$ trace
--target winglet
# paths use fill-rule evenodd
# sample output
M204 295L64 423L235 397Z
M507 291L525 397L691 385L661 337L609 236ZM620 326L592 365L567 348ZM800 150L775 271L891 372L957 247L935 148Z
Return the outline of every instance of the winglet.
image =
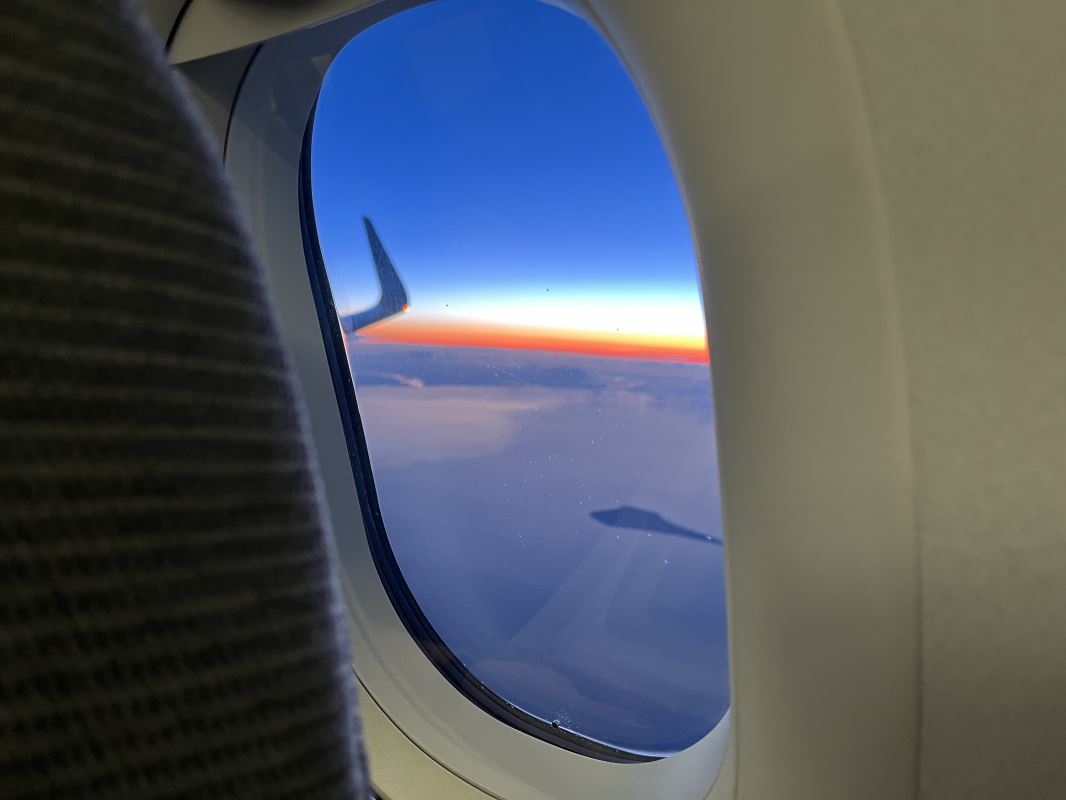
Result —
M381 292L380 299L375 306L365 311L341 317L342 328L347 333L354 333L372 324L408 310L408 296L405 288L374 227L369 218L364 216L363 220L375 270Z

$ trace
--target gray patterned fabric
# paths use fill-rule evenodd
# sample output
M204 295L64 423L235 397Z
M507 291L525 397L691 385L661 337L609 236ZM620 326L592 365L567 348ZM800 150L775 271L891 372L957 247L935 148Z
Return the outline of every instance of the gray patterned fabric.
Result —
M261 278L221 177L160 53L122 2L7 0L0 5L0 490L0 798L279 797L350 798L365 796L352 677L327 529L319 511L316 481L298 407Z

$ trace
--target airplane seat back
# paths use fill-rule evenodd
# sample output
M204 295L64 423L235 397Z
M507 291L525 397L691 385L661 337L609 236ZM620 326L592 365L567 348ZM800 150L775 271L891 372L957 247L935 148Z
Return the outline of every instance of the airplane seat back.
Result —
M0 794L7 798L177 796L363 798L367 789L345 623L311 449L261 276L220 171L162 55L123 2L45 2L13 1L0 5L0 95L5 121L0 137L0 440Z

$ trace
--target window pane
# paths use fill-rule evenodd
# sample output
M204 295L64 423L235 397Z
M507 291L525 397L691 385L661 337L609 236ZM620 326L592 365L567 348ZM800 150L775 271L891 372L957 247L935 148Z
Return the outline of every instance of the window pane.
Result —
M692 246L676 183L650 118L619 60L590 25L563 10L526 0L447 0L403 12L363 32L344 49L327 74L314 121L311 181L319 239L346 342L381 511L397 564L431 625L466 667L493 691L530 714L591 739L640 754L669 754L696 742L722 718L729 704L723 557L708 356Z

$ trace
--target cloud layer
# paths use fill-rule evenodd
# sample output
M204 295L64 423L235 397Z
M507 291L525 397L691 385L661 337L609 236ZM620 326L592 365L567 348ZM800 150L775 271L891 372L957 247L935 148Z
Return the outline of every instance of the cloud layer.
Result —
M686 528L721 538L712 406L706 365L660 363L525 352L385 345L358 341L349 350L360 408L386 528L401 569L432 624L463 661L495 691L535 715L613 745L649 752L674 752L701 738L728 709L728 672L722 548L697 538L604 526L588 515L597 509L630 506L646 509Z

